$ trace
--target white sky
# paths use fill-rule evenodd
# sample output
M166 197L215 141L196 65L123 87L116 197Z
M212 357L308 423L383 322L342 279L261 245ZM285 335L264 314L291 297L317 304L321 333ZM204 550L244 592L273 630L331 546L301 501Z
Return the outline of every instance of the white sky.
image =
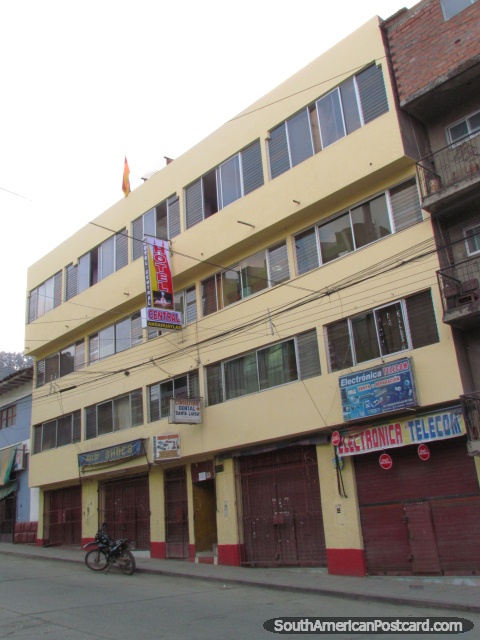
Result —
M411 7L416 2L405 0L346 0L332 3L325 0L297 0L288 4L273 0L243 0L237 3L220 0L43 0L13 0L0 3L0 209L1 223L0 274L0 351L24 351L26 268L124 196L121 190L124 156L129 160L131 189L138 187L144 173L164 165L164 156L178 157L221 125L377 14L386 19L404 6Z

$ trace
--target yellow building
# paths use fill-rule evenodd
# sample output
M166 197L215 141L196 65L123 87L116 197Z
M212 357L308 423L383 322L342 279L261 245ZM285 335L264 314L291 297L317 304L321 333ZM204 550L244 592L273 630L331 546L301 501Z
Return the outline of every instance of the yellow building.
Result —
M30 484L42 490L38 544L78 544L90 540L104 519L112 535L130 537L136 549L149 551L152 556L247 566L304 565L327 566L331 573L416 572L415 562L393 567L382 565L382 553L389 553L389 514L403 518L407 502L412 525L432 517L417 506L425 503L421 485L439 484L438 505L446 500L441 476L447 460L469 484L464 493L478 492L478 477L466 449L465 426L458 402L462 387L450 328L443 323L436 273L439 267L429 216L421 209L415 174L415 131L397 109L378 17L373 19L180 157L173 161L30 268L26 349L36 358ZM145 308L144 235L169 240L176 310L182 312L182 331L165 331L143 326L141 309ZM412 493L388 513L380 507L402 482ZM455 556L449 563L462 572L462 558ZM428 440L424 461L416 452ZM436 531L442 545L449 534Z

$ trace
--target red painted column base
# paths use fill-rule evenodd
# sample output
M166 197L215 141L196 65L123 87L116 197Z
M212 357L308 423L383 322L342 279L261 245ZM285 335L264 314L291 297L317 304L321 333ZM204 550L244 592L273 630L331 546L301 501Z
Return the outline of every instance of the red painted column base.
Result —
M218 545L218 564L221 565L240 566L242 558L242 545L238 544L234 544L230 545Z
M154 558L164 560L166 559L166 542L150 542L150 552L151 558Z
M362 577L366 575L367 571L364 551L360 549L327 549L327 561L329 574L336 575L355 576Z

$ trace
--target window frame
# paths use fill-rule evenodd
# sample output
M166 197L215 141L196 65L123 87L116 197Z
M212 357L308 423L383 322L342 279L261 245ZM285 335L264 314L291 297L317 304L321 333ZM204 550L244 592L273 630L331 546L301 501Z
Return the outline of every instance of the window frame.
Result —
M290 266L288 258L288 249L286 239L246 257L237 263L202 280L200 284L201 294L201 304L202 318L252 296L264 292L289 280L290 276ZM246 269L251 265L253 260L263 254L264 258L266 278L259 278L259 281L264 280L266 284L261 289L248 293L251 287L247 285L247 276ZM225 290L226 274L233 273L238 274L238 285L235 298L230 301L226 302ZM282 261L286 266L287 275L275 278L276 269L282 270ZM211 292L207 290L207 283L213 283L215 294L215 301L212 300ZM283 261L279 253L274 263L273 256L281 248L285 254ZM204 311L211 308L207 313ZM209 289L213 288L208 285Z
M16 425L17 408L17 404L15 403L5 407L0 408L0 430L8 428Z
M480 134L480 121L478 128L472 129L471 127L470 120L475 116L480 117L480 110L476 110L450 124L446 126L447 135L446 133L447 140L450 146L454 147L460 145L469 140L475 137ZM452 129L465 122L467 129L467 133L459 138L453 140L452 135Z
M81 441L81 410L77 410L73 412L33 426L33 453L36 454L55 449L71 444L75 444ZM70 427L70 441L59 443L59 429L63 429L65 421L69 418L71 422ZM45 432L47 428L51 431L50 436L54 436L54 443L52 446L44 447L45 439Z
M432 318L435 323L436 341L439 341L438 331L433 303L431 296L431 290L426 290L380 305L376 306L329 324L325 328L325 341L329 372L332 373L387 357L398 355L436 342L432 341L416 346L412 337L413 321L419 322L418 318L413 318L413 312L409 312L409 301L429 293L429 300L431 307L427 310L432 312ZM405 336L402 336L399 329L400 343L405 342L406 347L395 350L382 349L382 339L379 328L379 319L381 311L389 308L393 308L398 305L401 312L401 319ZM359 350L355 343L355 334L354 323L363 316L372 315L376 341L376 353L371 357L364 359L358 359ZM344 342L348 335L344 360L343 358L341 367L333 363L333 354L338 359L338 354L334 352L338 345L334 341L333 331L342 331L344 335ZM396 314L398 319L398 311Z
M30 323L61 305L63 297L63 275L61 270L60 270L30 291L28 309L28 323ZM47 286L51 291L51 295L47 295Z
M143 343L143 329L141 325L141 312L139 311L120 319L114 323L103 328L88 336L88 363L89 365L132 348ZM120 326L129 321L130 327L130 346L119 345L125 338L119 335ZM140 330L140 336L135 339L133 335L134 330ZM135 323L140 326L135 329ZM108 334L112 334L110 338ZM102 339L104 342L102 346Z
M480 221L475 224L464 228L463 233L465 240L466 250L469 257L473 256L477 256L480 252ZM473 238L474 243L479 247L471 252L469 240ZM473 231L473 233L470 237L468 234L469 231Z
M147 386L147 418L148 424L169 417L169 406L170 398L177 397L191 398L199 396L199 370L195 369L186 373L163 380L159 381ZM187 394L176 395L175 383L179 383L186 378L186 382ZM171 385L171 396L167 391L162 394L162 387L167 387ZM162 405L163 397L167 400L166 405ZM152 393L158 394L152 398ZM158 406L154 406L154 403L158 403Z
M143 396L142 387L129 392L86 407L84 409L84 437L85 441L127 429L138 427L144 425ZM116 407L115 403L123 402L128 397L129 409L129 424L125 426L119 426L116 423L118 416L115 411ZM100 424L104 417L107 417L111 424ZM138 416L135 416L136 407L141 409ZM105 411L105 416L99 415L99 411ZM99 426L103 432L99 434ZM95 424L93 425L92 421L93 415Z
M466 0L465 5L460 8L455 8L454 3L451 3L451 0L449 6L449 0L440 0L442 11L443 16L445 21L447 21L451 19L466 9L474 4L478 0Z
M318 338L316 329L312 329L300 334L283 339L258 348L206 366L204 370L204 377L206 390L207 406L214 406L238 398L250 395L310 378L321 375L320 357L318 347ZM243 394L229 385L229 380L236 376L241 378L245 384L245 390ZM281 362L273 370L266 359L281 348L280 358ZM230 365L237 363L245 365L248 360L248 367L243 366L237 373L228 371ZM290 363L289 376L285 377L287 371L284 366L285 356ZM252 377L252 358L255 362L255 376ZM278 372L285 378L278 382ZM312 363L313 343L316 348ZM305 337L311 341L304 344ZM295 377L292 376L294 363ZM289 348L293 349L292 353L288 353ZM216 380L211 385L210 380Z
M66 267L71 275L76 273L76 295L80 294L119 270L128 265L128 239L126 228L123 229L109 237L102 242L79 257L76 265L71 264ZM119 256L121 255L119 249L120 238L125 238L124 242L127 242L127 249L125 259L119 264ZM107 256L111 265L111 269L104 276L103 271ZM108 257L108 249L111 253ZM69 299L74 296L72 294Z
M86 366L85 355L85 340L82 339L74 343L65 347L41 360L37 361L35 367L36 371L35 380L36 389L57 379L79 370ZM68 351L73 352L73 368L62 366L62 355L65 356ZM46 379L48 371L56 370L57 375L49 380ZM52 367L54 360L57 360L57 364Z
M329 264L334 261L374 244L422 221L423 215L420 200L418 194L418 187L414 176L390 187L383 191L372 195L360 202L353 204L350 208L340 211L317 223L300 231L293 236L294 253L296 274L300 276L312 270ZM384 196L387 219L390 227L390 232L384 235L380 235L372 240L364 244L359 244L359 236L356 237L353 216L354 212ZM323 249L325 242L321 236L322 231L344 218L349 222L348 227L352 248L347 249L338 253L335 257L326 260ZM414 219L405 225L401 219L404 214L404 209L399 206L397 211L393 206L392 199L392 193L398 194L402 187L410 198L410 194L415 200ZM306 246L313 234L314 238L310 247ZM303 239L307 239L303 245L298 243ZM406 192L410 189L414 189L411 194Z
M143 242L146 235L153 236L160 239L169 240L179 235L181 231L180 224L179 197L175 193L163 200L140 216L131 222L132 249L132 262L143 256ZM164 227L167 233L161 233L161 228L159 228L159 222L164 216L166 221ZM148 216L152 215L153 221L153 230L148 229ZM141 238L137 237L139 224L141 223Z

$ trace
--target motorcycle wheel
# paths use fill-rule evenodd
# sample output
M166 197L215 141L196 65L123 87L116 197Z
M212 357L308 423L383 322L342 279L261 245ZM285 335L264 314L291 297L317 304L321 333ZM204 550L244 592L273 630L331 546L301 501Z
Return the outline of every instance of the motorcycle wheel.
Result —
M127 575L131 575L134 573L136 566L135 559L132 553L128 550L123 550L119 555L116 560L120 567L123 573Z
M94 571L102 571L107 567L108 563L106 556L98 549L94 549L86 553L85 559L85 563L88 568Z

